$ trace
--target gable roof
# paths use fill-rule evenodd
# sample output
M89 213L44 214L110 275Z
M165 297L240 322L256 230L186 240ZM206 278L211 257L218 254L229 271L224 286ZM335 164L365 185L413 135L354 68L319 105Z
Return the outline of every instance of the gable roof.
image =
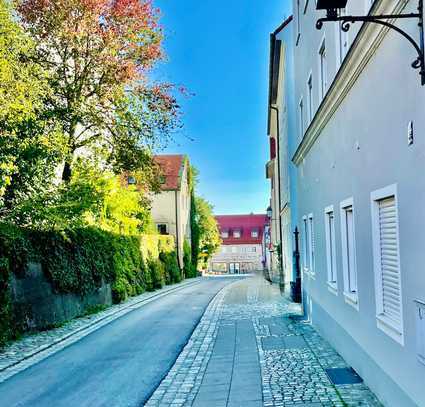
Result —
M219 226L220 232L226 231L230 233L228 238L222 238L224 245L234 244L232 245L243 244L261 244L264 231L264 227L268 222L266 214L248 214L244 215L217 215L216 218ZM233 238L233 232L234 230L240 231L240 238ZM252 237L251 232L255 229L258 233L257 237Z
M165 191L180 190L181 186L181 180L185 165L187 160L187 156L183 155L156 155L153 159L156 164L161 168L162 174L165 178L164 182L161 185L161 190Z

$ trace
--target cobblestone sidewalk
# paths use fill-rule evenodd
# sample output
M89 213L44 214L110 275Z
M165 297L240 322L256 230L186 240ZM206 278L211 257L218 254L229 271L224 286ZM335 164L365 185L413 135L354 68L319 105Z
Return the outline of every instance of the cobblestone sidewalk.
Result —
M160 290L153 292L145 293L130 299L125 303L113 305L104 311L88 316L75 319L58 328L45 331L31 335L27 335L5 347L0 353L0 383L21 371L77 341L83 337L131 311L157 298L173 291L181 289L190 285L198 283L200 278L190 280L171 286L167 286Z
M312 407L325 406L376 407L381 405L364 383L335 386L329 379L324 369L348 367L342 358L315 330L309 323L296 316L300 311L299 306L283 300L277 288L270 285L260 278L248 278L225 287L210 304L187 345L168 374L146 404L150 407L180 406L211 407L307 406Z

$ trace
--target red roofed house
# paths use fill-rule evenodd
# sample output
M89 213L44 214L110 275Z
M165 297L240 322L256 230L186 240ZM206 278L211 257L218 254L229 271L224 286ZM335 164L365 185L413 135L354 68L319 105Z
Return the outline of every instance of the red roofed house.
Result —
M210 271L234 274L243 273L247 273L262 270L264 265L263 240L264 229L267 222L267 218L265 214L250 214L246 215L224 215L216 216L223 242L219 251L212 258L210 262Z
M154 157L155 162L161 167L163 176L160 193L153 196L152 203L151 215L159 233L173 235L175 238L180 268L183 268L183 245L185 239L190 241L191 237L190 232L190 193L188 179L189 161L186 155L158 155Z

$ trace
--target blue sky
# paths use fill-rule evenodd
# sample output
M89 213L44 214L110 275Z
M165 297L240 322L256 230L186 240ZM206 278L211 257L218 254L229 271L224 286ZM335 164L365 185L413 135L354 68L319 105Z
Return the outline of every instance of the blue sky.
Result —
M268 87L269 35L290 13L290 0L155 0L155 5L161 9L166 38L164 46L169 60L157 72L161 79L184 86L195 95L182 101L184 128L175 138L175 142L167 148L166 153L187 153L192 163L201 172L198 193L213 204L217 214L264 212L268 204L269 183L265 178L265 164L268 158L268 142L266 134Z

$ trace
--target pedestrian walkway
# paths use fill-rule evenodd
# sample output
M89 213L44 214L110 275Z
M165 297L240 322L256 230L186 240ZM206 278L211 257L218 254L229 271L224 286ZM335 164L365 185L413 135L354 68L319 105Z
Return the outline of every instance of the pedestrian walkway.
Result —
M252 277L232 284L224 288L210 304L187 345L168 374L146 404L148 407L157 406L231 407L290 406L368 406L373 407L381 405L364 383L334 385L329 379L326 369L349 367L337 353L315 330L309 323L300 319L300 307L283 299L277 287L271 285L259 277Z

